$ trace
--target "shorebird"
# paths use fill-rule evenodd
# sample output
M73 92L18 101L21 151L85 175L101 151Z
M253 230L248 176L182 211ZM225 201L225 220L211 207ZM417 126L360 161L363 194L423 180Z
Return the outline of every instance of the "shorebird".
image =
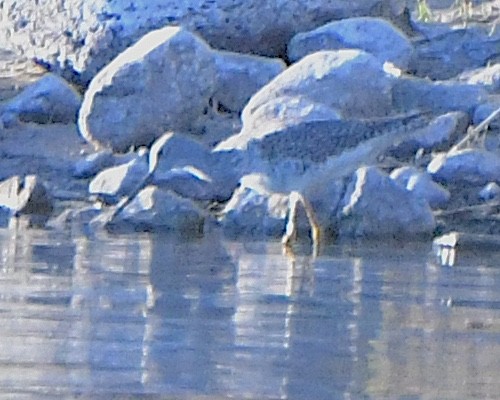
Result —
M245 160L240 164L240 175L256 172L264 173L268 178L271 191L289 194L289 210L285 233L282 240L284 247L289 249L297 233L297 211L300 204L304 207L309 222L313 247L313 254L317 254L322 237L320 224L309 200L319 188L329 181L346 177L363 165L373 164L379 155L409 136L414 132L428 125L431 116L421 113L413 113L408 115L366 120L331 120L307 122L272 132L257 140L250 135L243 135L230 142L238 144L234 149L223 144L217 146L216 151L228 151L237 150L239 159ZM104 227L118 215L145 186L150 183L159 161L156 149L162 146L156 142L150 152L149 173L131 194L92 221L92 228Z

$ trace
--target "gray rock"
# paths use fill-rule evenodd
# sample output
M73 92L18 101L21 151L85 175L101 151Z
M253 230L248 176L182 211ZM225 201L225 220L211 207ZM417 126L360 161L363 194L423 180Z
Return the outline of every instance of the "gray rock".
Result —
M53 199L43 182L35 175L29 175L22 178L18 176L14 176L0 183L0 207L10 210L11 215L19 216L31 214L41 216L49 216L52 212L54 208L54 204Z
M478 106L475 111L473 117L473 124L477 126L487 118L495 111L500 108L500 96L491 96L485 103ZM493 130L500 130L500 117L493 119L489 124L489 128Z
M111 167L115 165L115 159L113 153L110 149L106 149L101 151L93 153L87 156L83 159L76 162L74 166L73 175L75 177L84 179L92 177L104 169Z
M382 62L389 61L399 68L407 70L413 49L410 40L398 29L386 20L380 18L366 17L352 18L332 22L308 32L299 33L293 37L288 46L288 58L294 62L299 60L305 56L321 50L334 50L350 48L363 50L368 53L372 54Z
M209 42L214 48L272 56L284 56L288 42L294 34L313 29L331 20L365 15L380 16L404 22L405 0L359 0L334 2L321 0L290 0L285 2L276 0L221 1L205 0L159 0L137 1L65 0L63 7L59 0L48 0L36 3L31 0L9 0L3 5L0 29L0 41L25 57L37 59L55 71L67 71L73 74L73 78L86 83L103 67L128 46L150 31L170 24L184 27L199 34Z
M286 65L282 60L222 51L214 51L214 58L216 73L215 91L213 92L214 106L220 111L227 112L240 113L253 94L275 77L286 69Z
M353 180L350 184L344 197L340 220L340 236L345 237L369 237L373 238L392 237L405 238L422 235L430 235L435 227L435 221L431 210L427 202L420 199L411 192L402 187L391 178L374 167L362 167L356 172Z
M211 177L204 172L190 165L171 169L159 177L154 175L151 183L159 187L164 190L169 190L174 192L182 197L202 201L223 201L228 199L228 194L221 194L217 184Z
M170 191L165 191L153 186L146 186L122 212L118 214L112 224L121 229L130 229L136 231L174 231L187 234L198 234L202 231L205 218L204 212L190 200L181 197Z
M416 195L420 199L427 201L431 208L440 208L445 206L450 199L450 192L439 184L433 181L429 174L412 167L402 167L392 171L390 177L402 186Z
M113 204L119 201L122 197L127 196L144 181L149 172L149 168L148 157L145 151L141 151L134 159L126 163L103 170L89 183L89 193L108 204Z
M160 137L153 145L150 151L149 164L153 173L152 182L162 187L180 191L179 193L193 199L201 199L210 200L206 197L212 196L211 200L219 201L229 199L240 177L238 160L232 160L231 155L214 154L205 146L194 139L178 133L169 132Z
M181 27L168 27L148 33L142 39L122 53L96 75L85 94L79 117L79 129L84 138L98 147L109 147L118 151L125 151L132 146L149 145L167 130L193 131L200 133L197 118L207 112L213 91L216 74L212 51L206 43Z
M243 176L239 188L235 190L234 194L223 210L220 221L225 233L229 235L240 235L242 234L257 237L262 236L280 236L284 233L288 209L288 194L278 193L271 192L268 188L267 179L264 175L256 174Z
M149 163L154 173L154 179L158 181L162 180L163 175L169 174L171 169L188 166L192 166L203 171L208 171L212 164L212 160L211 151L205 146L198 141L184 134L173 132L167 132L155 141L152 146L149 155Z
M107 168L128 163L137 157L137 153L133 152L123 153L113 153L109 148L89 154L76 162L73 167L73 177L84 179L90 178L96 175L101 171ZM143 152L145 150L141 149L139 150Z
M432 151L448 149L461 137L465 134L469 125L469 116L463 112L458 111L456 112L450 112L439 116L432 120L429 125L421 129L417 134L411 135L411 138L407 139L390 151L390 154L395 156L414 155L420 149L427 151Z
M478 149L466 149L449 154L443 153L437 154L427 167L427 171L431 174L434 180L446 183L454 183L465 182L475 184L485 184L492 181L500 182L500 157L498 154Z
M484 86L488 91L493 92L500 93L500 63L495 63L497 64L490 65L472 70L466 71L458 76L457 80L471 84L479 84Z
M253 115L259 112L259 108L281 96L306 97L309 101L337 110L344 118L367 118L388 115L392 112L392 89L396 80L395 76L388 73L384 70L383 63L371 55L360 50L339 50L337 51L323 51L308 55L279 75L261 89L252 97L242 113L243 127L247 124L252 125Z
M476 107L487 99L487 93L481 85L472 85L450 81L443 81L433 82L428 80L408 77L401 77L394 86L392 93L395 108L401 112L418 109L422 110L431 111L436 114L441 114L452 111L462 111L471 114Z
M487 132L482 136L484 139L483 143L486 150L494 152L500 153L500 116L498 116L489 123ZM476 127L487 118L495 111L500 108L500 95L493 96L490 96L486 102L478 106L475 111L473 117L473 123Z
M414 43L415 48L409 70L421 77L427 77L437 80L442 80L454 77L465 71L481 67L498 58L498 50L500 46L500 33L498 29L493 31L485 26L472 26L460 29L448 27L442 24L424 24L428 28L420 31L424 37ZM419 29L418 23L415 28Z
M81 97L77 91L61 78L51 73L45 75L37 81L27 87L15 97L0 105L1 120L5 128L13 127L19 122L31 122L43 124L48 123L71 123L76 121L81 102Z
M486 201L498 198L500 198L500 186L495 182L490 182L479 192L479 196L482 200Z

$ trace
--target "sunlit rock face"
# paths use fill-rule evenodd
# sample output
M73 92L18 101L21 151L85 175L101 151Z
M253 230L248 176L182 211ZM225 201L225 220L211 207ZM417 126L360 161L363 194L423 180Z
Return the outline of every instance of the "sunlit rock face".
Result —
M326 2L322 0L268 0L218 0L138 0L132 2L128 0L50 0L39 2L28 0L4 0L0 12L0 41L24 55L36 58L57 71L66 71L74 78L85 84L105 65L118 54L149 31L169 25L181 25L201 35L213 48L271 56L281 56L286 54L286 45L294 34L313 29L333 20L357 16L383 16L393 20L400 20L404 12L405 0L340 0Z

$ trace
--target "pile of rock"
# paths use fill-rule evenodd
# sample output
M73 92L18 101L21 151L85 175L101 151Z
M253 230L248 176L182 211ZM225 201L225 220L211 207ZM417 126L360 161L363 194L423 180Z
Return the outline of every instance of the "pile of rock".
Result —
M55 58L51 45L22 48L58 72L71 70L71 79L89 83L82 96L67 82L51 73L0 106L0 135L10 135L25 124L77 124L80 135L94 150L69 166L64 173L88 183L88 198L112 207L134 192L138 194L113 216L113 224L144 230L166 229L199 232L204 220L215 217L227 233L280 236L285 231L289 191L303 188L296 182L305 176L315 182L315 190L306 193L323 225L344 238L430 235L438 229L449 229L455 221L445 218L455 209L499 202L497 186L500 182L500 124L494 119L484 142L459 150L450 148L465 135L471 121L476 125L500 107L500 77L495 59L500 45L500 31L487 35L480 26L457 29L445 25L403 24L404 9L392 1L343 2L342 12L330 5L314 19L314 2L289 2L281 9L280 23L259 31L270 10L257 10L251 16L239 14L240 24L230 19L224 32L220 18L227 21L229 11L217 8L218 2L206 2L211 8L188 17L183 7L170 7L174 20L184 25L151 29L170 21L166 11L146 27L142 25L152 7L83 13L70 21L86 22L87 36L74 25L58 49L70 52ZM322 166L357 144L360 134L369 140L381 134L395 139L386 143L371 141L365 156L340 173ZM2 29L7 29L12 40L28 37L41 44L40 31L17 24L22 18L14 3ZM38 207L12 206L12 185L0 186L0 205L15 214L37 211ZM86 221L101 211L97 207L73 209L57 220L60 225L71 220ZM292 17L300 3L304 14L299 24ZM486 230L498 232L498 223L488 222ZM377 14L387 18L374 18L372 5L380 5ZM364 5L350 13L353 3ZM44 213L51 213L53 208L43 206ZM277 182L288 182L278 191ZM57 18L68 18L65 10ZM247 51L242 54L221 49ZM74 44L84 39L81 48ZM467 63L454 62L463 58Z

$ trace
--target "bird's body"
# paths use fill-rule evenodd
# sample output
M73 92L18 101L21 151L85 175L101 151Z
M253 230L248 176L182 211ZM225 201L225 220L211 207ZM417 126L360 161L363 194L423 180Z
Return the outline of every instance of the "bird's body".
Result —
M246 147L247 157L246 173L261 172L267 175L272 190L278 192L300 191L305 195L317 185L322 185L329 180L341 178L351 174L362 165L374 163L379 155L409 136L415 131L428 125L430 118L428 114L412 114L410 115L370 120L335 120L307 122L272 133L257 141L250 140Z
M296 234L295 216L299 203L304 206L310 223L315 253L319 245L321 229L308 199L314 197L316 190L330 181L348 176L361 166L375 162L378 156L405 138L410 137L412 133L428 125L430 118L428 114L409 114L409 115L369 120L331 120L306 122L264 135L258 139L243 136L234 141L238 147L224 151L237 150L239 160L243 160L239 165L241 175L258 172L267 176L267 184L272 191L290 194L288 223L283 242L287 246ZM150 182L158 163L159 151L163 139L159 139L151 149L149 173L141 184L127 197L105 215L101 215L98 221L99 225L106 225L129 204L132 199L144 186Z
M320 226L309 200L316 197L318 191L325 187L327 183L350 175L363 165L373 164L380 155L429 124L430 118L429 114L416 113L407 115L369 120L334 120L306 122L271 133L256 140L247 137L239 141L238 146L244 149L246 162L244 168L246 173L258 172L267 176L267 185L271 191L289 194L289 212L287 229L282 242L288 246L296 234L296 221L297 205L303 205L310 223L313 242L313 251L317 252L321 234ZM242 140L248 142L242 144Z

